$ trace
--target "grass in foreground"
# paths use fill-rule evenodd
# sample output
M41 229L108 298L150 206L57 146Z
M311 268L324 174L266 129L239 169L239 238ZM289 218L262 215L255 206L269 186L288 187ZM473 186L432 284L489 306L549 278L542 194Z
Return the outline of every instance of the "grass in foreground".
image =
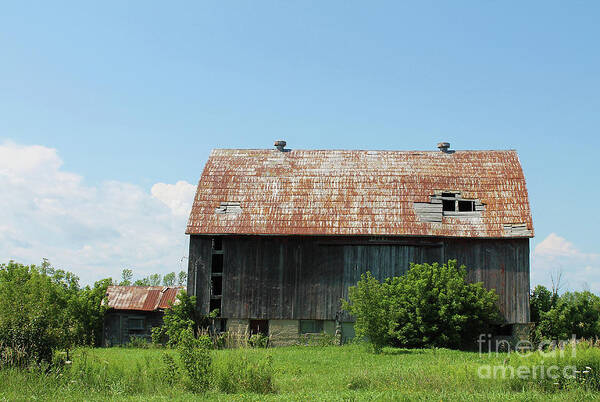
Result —
M476 353L437 349L410 350L386 348L381 355L369 354L361 344L339 347L289 347L285 348L220 350L212 352L216 370L225 370L228 365L244 359L257 362L271 356L274 373L273 383L276 393L267 394L218 392L215 384L207 393L199 395L186 391L179 379L169 375L167 354L178 360L177 351L158 349L80 349L74 355L71 373L75 371L79 374L32 371L0 370L0 396L7 400L100 400L113 399L136 400L196 400L200 397L211 400L436 400L600 400L600 394L579 390L550 392L516 389L508 380L494 379L480 379L477 374L478 367L483 364L502 365L505 357L481 357Z

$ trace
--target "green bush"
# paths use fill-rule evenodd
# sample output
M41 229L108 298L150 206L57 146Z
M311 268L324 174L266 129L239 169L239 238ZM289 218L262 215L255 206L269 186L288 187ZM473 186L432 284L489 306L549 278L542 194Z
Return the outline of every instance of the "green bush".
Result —
M179 381L180 377L180 373L179 368L177 364L171 355L165 352L162 356L162 361L164 365L163 368L163 377L167 383L167 384L171 386L175 384Z
M189 389L194 392L204 392L208 388L210 380L210 371L212 360L209 348L213 342L207 337L195 338L191 328L181 332L179 338L178 349L181 363L187 376L187 380L186 384Z
M251 335L248 341L248 345L255 348L264 348L268 347L269 341L269 337L260 333L255 334Z
M177 346L181 339L182 334L189 330L195 331L198 329L206 329L210 324L210 320L218 315L218 310L212 311L208 317L202 316L197 313L195 296L189 296L185 290L183 290L177 294L177 301L170 306L165 312L163 319L163 326L152 328L152 341L155 345L164 344L171 347Z
M375 353L379 353L383 347L391 342L392 336L392 331L396 325L393 320L392 307L392 303L389 292L389 286L381 283L370 274L372 273L368 272L362 275L356 286L349 287L348 300L342 300L342 308L350 313L356 320L354 325L355 335L357 339L368 339L373 348Z
M494 326L500 323L501 319L497 304L497 296L493 290L487 291L481 283L474 284L466 282L467 271L464 266L458 267L455 260L451 260L446 264L413 264L404 276L387 279L384 283L380 283L368 271L355 286L350 288L348 301L343 301L343 306L356 320L354 327L358 338L366 338L371 344L375 352L379 352L384 345L393 345L408 347L446 347L455 348L474 345L473 342L478 334L487 332Z

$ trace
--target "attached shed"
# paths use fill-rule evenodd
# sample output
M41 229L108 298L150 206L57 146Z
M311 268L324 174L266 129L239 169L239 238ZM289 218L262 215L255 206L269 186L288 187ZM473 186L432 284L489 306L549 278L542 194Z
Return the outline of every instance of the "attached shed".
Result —
M534 234L525 180L517 152L513 150L487 151L451 151L448 143L440 143L438 151L295 150L285 148L285 142L277 141L275 149L217 149L212 151L199 181L186 232L190 237L188 277L188 292L197 297L198 310L204 314L219 308L222 327L264 332L284 342L306 332L331 332L340 327L344 337L352 337L352 319L341 311L340 301L367 269L380 279L404 274L411 263L442 262L452 259L468 266L469 281L480 282L499 293L500 308L508 325L525 325L529 323L529 240Z
M149 341L151 337L151 331L153 327L162 326L164 310L177 302L177 295L184 287L150 286L108 286L105 303L108 307L104 319L104 334L103 345L112 346L126 344L134 337L140 337Z

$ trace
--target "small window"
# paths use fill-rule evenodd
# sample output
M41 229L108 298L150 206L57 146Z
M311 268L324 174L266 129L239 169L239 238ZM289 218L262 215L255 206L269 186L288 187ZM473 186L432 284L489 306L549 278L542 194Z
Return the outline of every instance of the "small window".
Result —
M129 330L143 330L144 328L144 319L142 318L129 318L128 321Z
M222 238L220 237L216 237L214 238L213 239L212 246L213 250L217 251L221 251L222 249Z
M301 320L300 323L300 333L302 334L315 333L319 333L323 332L323 321L321 320Z
M470 212L475 210L474 205L474 201L458 201L458 204L459 212Z
M456 209L456 202L453 200L442 200L442 203L443 211L455 211Z

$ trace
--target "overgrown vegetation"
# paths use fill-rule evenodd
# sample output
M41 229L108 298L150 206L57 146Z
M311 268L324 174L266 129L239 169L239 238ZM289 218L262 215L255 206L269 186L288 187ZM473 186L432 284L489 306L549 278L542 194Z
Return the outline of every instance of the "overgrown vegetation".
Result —
M526 389L506 378L482 379L477 375L480 365L504 365L507 356L480 356L476 353L435 348L423 349L384 348L380 354L369 353L362 345L347 345L340 347L308 347L302 346L268 349L250 348L209 351L212 359L209 386L202 394L195 393L184 385L186 376L177 349L84 348L75 350L72 356L73 363L58 369L0 370L0 395L7 400L197 400L200 395L203 400L280 400L427 400L438 401L443 400L530 401L599 400L599 394L584 387L543 389L524 383Z
M77 276L70 272L55 268L45 259L40 265L24 265L11 261L6 264L0 264L0 364L4 367L11 366L26 367L32 364L51 363L53 352L63 349L68 354L71 349L78 346L98 346L102 340L102 330L104 314L106 307L102 302L106 294L107 287L115 283L110 277L99 281L92 286L81 287ZM173 344L177 343L177 335L184 329L197 326L200 322L194 315L195 301L183 293L173 312L167 319L171 331L165 335L166 339L174 338ZM162 278L164 285L184 284L187 276L182 271L178 276L173 272ZM121 284L131 283L134 273L130 270L124 269ZM160 283L161 275L152 275L142 280L143 284ZM132 346L141 346L140 339L133 338L131 342ZM188 322L185 317L193 319Z
M481 283L474 284L466 282L466 268L462 266L458 267L455 260L451 260L446 264L412 264L408 272L400 277L389 278L381 283L368 272L362 276L357 285L350 288L348 299L342 301L343 308L352 314L356 321L354 326L357 337L368 340L376 353L380 352L383 347L389 345L408 347L446 347L455 348L474 345L474 341L478 334L489 332L490 328L501 322L497 304L497 296L493 290L487 291Z
M568 340L574 335L579 339L595 339L600 337L600 297L588 291L578 292L567 292L559 296L556 291L552 292L543 286L537 286L533 291L530 297L531 315L532 321L536 323L535 332L535 340L539 341L548 340Z
M77 345L95 345L101 341L102 321L104 308L101 303L110 280L97 281L93 287L87 286L83 288L79 286L77 277L71 273L55 269L45 260L40 266L31 265L27 266L10 261L8 264L0 264L0 347L3 366L18 366L23 367L33 363L51 362L53 350L61 349L68 350Z

